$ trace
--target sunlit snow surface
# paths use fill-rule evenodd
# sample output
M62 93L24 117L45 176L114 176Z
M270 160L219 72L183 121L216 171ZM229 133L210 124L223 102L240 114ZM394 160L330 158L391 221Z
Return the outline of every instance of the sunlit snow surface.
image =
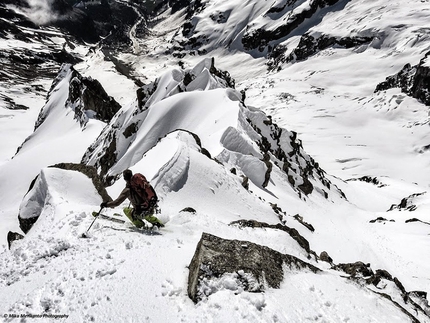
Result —
M206 9L199 13L198 32L211 35L207 47L218 68L229 70L239 90L246 90L246 106L262 109L281 127L297 132L306 152L312 156L328 174L329 179L346 194L348 201L311 195L304 202L286 183L268 187L273 196L251 182L252 195L242 188L240 181L223 167L202 154L191 137L184 132L172 132L179 125L187 125L209 140L202 145L215 155L221 154L220 135L215 131L231 126L232 115L239 110L237 101L233 101L220 89L177 94L155 103L151 125L140 130L140 139L126 151L114 169L117 173L128 167L145 174L159 192L162 212L159 217L167 225L157 236L135 231L130 223L123 225L98 219L89 232L90 239L79 238L92 222L91 211L97 211L102 200L86 177L79 173L44 167L60 162L79 162L88 146L96 139L105 124L94 120L83 130L63 104L68 93L57 91L51 100L53 111L12 160L17 149L32 132L39 111L46 102L42 96L17 88L12 91L15 101L31 108L25 111L0 110L0 205L2 253L0 257L0 314L66 314L65 322L408 322L409 318L387 300L343 277L326 263L307 259L307 253L284 231L229 227L231 220L254 219L274 224L280 221L266 201L277 203L287 214L286 224L298 230L317 254L326 250L336 263L361 261L371 264L372 270L385 269L400 280L408 291L419 290L430 292L430 226L421 222L404 223L413 217L430 224L429 171L429 150L422 149L430 143L428 108L396 89L374 94L376 85L401 69L406 63L417 64L430 49L428 31L430 10L429 1L341 1L342 10L327 12L318 24L309 23L307 31L340 36L378 34L382 38L368 45L353 49L328 48L302 62L283 65L280 72L267 73L264 58L243 53L240 40L247 22L253 28L277 25L264 15L273 3L258 1L207 1ZM187 296L187 268L203 231L228 239L248 240L300 258L322 269L320 274L286 271L281 289L268 289L263 293L244 292L235 282L234 274L210 283L214 293L196 306ZM178 59L163 55L169 41L175 37L174 27L183 24L180 12L154 28L153 38L141 44L139 55L123 54L122 59L129 61L148 83L177 67ZM99 51L88 56L75 68L81 73L99 80L104 87L126 110L134 105L136 85L119 74ZM20 232L17 217L20 207L23 215L33 210L26 195L32 179L41 174L32 190L41 189L43 204L41 216L24 240L15 242L11 250L7 250L6 234L9 230ZM386 211L415 193L425 193L413 200L416 211L399 210ZM214 29L214 22L209 17L214 10L230 12L228 21ZM198 119L199 102L225 113ZM313 234L292 218L297 212L316 229ZM181 60L191 69L204 57L187 56ZM108 189L113 198L122 190L124 183L121 179ZM363 176L377 177L379 185L351 180ZM162 120L174 110L175 103L188 113ZM292 51L300 36L292 35L284 44ZM197 213L180 212L184 207L193 207ZM263 175L257 166L252 168L257 178ZM10 39L7 46L30 46L22 43L14 44ZM42 80L45 90L49 90L50 80ZM368 223L382 216L389 221ZM154 134L149 144L144 138L147 133ZM389 284L382 291L388 293L395 288ZM157 144L156 136L169 134ZM429 322L430 318L420 315L420 322ZM231 41L230 52L222 45ZM11 93L2 84L1 93ZM106 213L120 212L119 208Z

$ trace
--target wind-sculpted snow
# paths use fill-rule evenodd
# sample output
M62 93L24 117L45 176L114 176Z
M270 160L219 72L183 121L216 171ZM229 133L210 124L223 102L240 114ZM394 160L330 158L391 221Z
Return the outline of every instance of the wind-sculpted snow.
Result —
M21 203L19 215L20 225L23 230L26 234L37 220L43 223L40 225L42 232L46 230L45 226L51 223L58 224L58 219L55 219L55 211L57 207L61 207L61 204L71 202L81 204L91 204L96 203L102 199L95 191L93 184L89 178L79 172L62 170L55 168L44 168L40 173ZM87 192L93 192L90 196ZM38 229L33 229L32 231L38 231Z
M172 149L172 145L171 140L175 141L176 151L173 151L173 156L158 170L153 179L153 184L160 196L164 196L171 191L179 191L185 184L187 180L190 163L190 149L199 150L194 138L188 133L182 131L178 131L170 134L163 138L159 145L161 147L154 147L158 150L162 150L165 155L169 148Z
M260 189L268 186L273 168L277 168L277 171L300 194L308 195L313 192L314 186L311 182L319 182L320 193L327 197L331 187L318 165L304 151L295 134L279 127L260 111L246 107L241 101L241 94L233 89L227 87L226 80L218 77L215 73L223 75L214 68L212 60L205 60L189 71L174 70L167 73L156 82L156 90L139 106L144 107L143 111L134 104L121 112L103 132L84 157L83 162L92 165L96 165L106 176L115 176L140 161L146 152L155 147L160 139L177 130L186 130L197 136L201 146L214 158L226 164L227 169L237 168L239 175L249 178ZM106 157L111 154L109 162L110 169L106 168ZM180 163L173 158L171 164ZM190 81L183 84L186 76ZM131 126L134 131L128 132Z
M121 166L117 173L138 161L148 149L154 145L156 141L170 132L179 129L188 129L184 122L198 126L200 122L192 118L199 117L211 118L210 113L202 107L208 104L204 101L205 95L197 93L192 95L202 97L200 104L185 94L177 95L190 89L194 91L227 87L228 82L213 74L208 75L203 79L197 78L197 76L204 74L213 67L213 62L209 60L204 60L192 70L173 70L166 73L158 79L138 92L138 101L131 104L125 109L121 110L88 150L83 158L83 162L98 167L103 175L107 174L110 168L122 159L127 161L128 165ZM166 103L160 101L175 96ZM207 101L217 101L214 97ZM142 147L141 140L145 141Z
M417 87L425 90L429 64L428 1L373 0L359 1L158 0L151 2L119 0L87 3L86 13L96 16L98 32L106 37L98 44L86 45L52 27L37 27L15 9L27 0L8 0L0 6L0 133L0 206L2 249L0 256L0 315L67 315L66 322L297 322L310 321L343 322L429 322L430 264L428 260L430 212L428 158L430 142L428 107L395 87L374 93L377 84L411 64L405 75L419 69ZM282 281L270 288L243 269L211 275L216 264L205 265L200 288L202 299L196 306L186 295L190 261L203 232L230 241L238 241L239 250L254 243L284 255L290 255L319 269L320 275L283 266ZM156 214L166 227L151 232L135 228L122 213L128 201L113 209L105 208L102 213L124 220L120 223L92 217L92 212L100 210L100 203L118 196L126 184L120 176L125 167L145 175L158 192L160 213ZM84 91L92 77L122 106L114 116L93 119L94 113L79 108L91 106L98 93ZM79 161L92 165L104 178L103 185L69 169L80 169ZM37 220L23 238L11 232L20 232L18 214L20 205L21 222ZM49 87L61 63L72 63L82 78L66 67ZM148 17L142 8L160 5ZM45 168L60 162L64 170ZM426 90L416 96L426 103ZM34 132L34 126L40 107L44 106ZM105 183L108 194L98 196ZM5 239L10 230L9 250ZM71 26L85 30L86 24ZM224 260L228 250L218 255Z
M16 205L26 193L31 182L41 171L45 167L60 163L78 163L87 148L99 135L105 124L93 118L89 118L86 125L83 129L80 124L75 118L75 111L68 105L69 85L74 73L70 65L64 65L53 83L45 104L41 110L36 121L34 132L27 137L11 160L0 169L0 176L6 178L16 173L20 175L13 178L13 189L2 192L1 209L7 209L9 205Z

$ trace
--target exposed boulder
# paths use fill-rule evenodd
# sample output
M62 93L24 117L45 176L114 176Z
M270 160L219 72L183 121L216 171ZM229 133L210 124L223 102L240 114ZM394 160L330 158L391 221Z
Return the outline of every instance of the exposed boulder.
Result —
M316 273L320 271L318 268L295 257L290 255L280 253L267 247L255 244L247 241L231 240L223 239L203 232L201 239L198 244L194 255L189 266L188 289L188 295L196 303L217 290L205 287L210 286L210 282L220 278L224 275L233 274L243 289L249 291L258 292L264 290L266 283L269 288L279 288L284 276L285 267L294 270L307 270Z
M324 252L321 252L319 257L321 261L327 262L328 263L333 264L333 260L326 251L322 251Z
M340 270L343 271L348 274L352 278L361 278L372 277L374 274L370 266L370 264L364 264L363 262L359 261L358 262L352 263L339 264L332 267L336 270Z
M186 212L194 214L196 213L196 210L194 208L190 207L187 207L183 209L179 212Z
M378 269L366 282L369 284L373 284L374 286L378 286L382 279L385 279L390 281L394 281L394 280L392 276L388 271L380 269Z
M284 216L285 216L288 214L284 211L283 211L281 207L276 204L270 203L269 203L273 210L278 216L281 221L283 220Z
M18 233L9 231L7 237L8 244L8 248L10 249L13 242L24 238L24 236Z
M421 101L424 105L430 106L430 52L428 52L423 59L420 60L419 64L411 67L411 64L406 64L400 72L394 75L387 77L385 81L377 85L375 92L382 91L393 88L400 88L402 92Z

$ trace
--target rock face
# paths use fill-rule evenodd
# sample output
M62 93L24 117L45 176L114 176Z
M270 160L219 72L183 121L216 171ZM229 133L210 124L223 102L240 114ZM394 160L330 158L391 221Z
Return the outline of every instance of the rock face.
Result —
M408 316L412 322L416 322L427 321L430 316L430 308L428 302L425 298L427 294L417 291L408 292L398 278L394 277L387 271L382 269L372 270L371 266L360 261L353 263L343 263L332 266L332 269L344 272L349 275L348 279L352 280L363 286L366 286L368 290L392 302L395 307L396 307Z
M99 81L90 78L84 77L74 70L73 71L74 75L70 81L69 92L69 96L67 104L73 108L75 112L75 117L80 123L82 127L88 122L88 118L92 117L105 122L109 122L113 117L121 108L120 104L116 102L113 98L106 93Z
M425 195L426 193L427 192L423 192L421 193L416 193L411 195L407 197L402 199L400 203L398 204L399 205L393 204L388 211L399 210L415 211L417 208L417 207L415 200L421 196Z
M257 49L260 51L264 51L271 42L278 40L289 35L292 31L298 27L307 19L311 18L319 9L336 4L339 0L321 0L309 1L309 5L302 10L296 13L292 10L298 1L293 0L291 1L282 2L282 5L273 7L265 14L269 16L274 15L278 16L281 13L291 12L285 22L273 30L268 30L261 28L248 32L243 36L242 41L244 48L248 50Z
M288 37L300 35L311 29L313 25L318 25L328 13L341 10L346 6L349 1L327 0L291 0L253 3L243 2L235 8L221 5L208 1L194 0L196 1L164 1L157 8L158 12L169 7L173 13L182 8L184 21L178 30L171 45L165 52L182 59L185 55L203 55L216 48L223 47L233 50L245 51L257 56L269 58L269 68L274 69L282 63L287 61L285 41ZM333 36L315 36L311 45L311 38L305 36L298 47L288 61L297 58L297 60L304 59L312 53L330 46L340 46L348 48L370 42L374 38L353 34L349 37ZM243 15L243 21L236 22L237 15ZM302 48L307 45L307 49Z
M68 95L65 103L65 107L73 110L75 114L74 118L79 122L83 129L90 118L100 120L105 122L109 122L121 107L112 97L107 94L99 82L90 78L84 77L69 64L64 64L61 68L56 78L53 82L47 98L47 103L40 113L35 125L35 130L43 123L53 109L53 105L50 104L50 100L58 90L64 91L64 87L68 85ZM65 85L60 83L69 82Z
M375 92L386 90L392 88L401 88L402 92L421 101L424 105L430 106L430 52L428 52L422 60L417 65L413 66L410 64L406 64L400 72L394 75L387 77L385 81L381 83L376 87Z
M68 46L59 42L52 42L53 31L48 31L29 20L28 16L17 12L10 8L20 7L23 11L29 10L27 1L8 1L0 3L0 40L4 45L0 53L0 93L0 104L10 109L27 109L32 107L17 103L20 99L20 92L33 93L42 97L46 95L46 91L43 85L37 82L42 79L54 79L61 65L66 63L75 64L81 61L77 54L73 53L67 51ZM64 39L68 39L71 36L65 36ZM15 45L24 43L27 45Z
M270 288L279 288L284 276L284 267L296 270L308 270L315 273L320 270L316 267L301 260L293 256L280 253L267 247L245 241L231 240L227 240L205 233L203 233L193 258L189 266L188 291L189 297L196 303L206 296L208 296L204 289L204 284L209 280L219 278L225 274L238 273L243 281L243 286L245 290L258 292L264 289L264 281Z
M316 37L310 34L303 34L298 45L293 51L293 52L286 57L282 54L286 51L281 48L275 47L273 51L268 55L269 57L268 65L271 70L283 63L288 62L300 61L304 60L320 51L333 46L344 48L350 48L359 46L365 44L369 44L375 37L363 37L359 36L351 37L337 37L325 35L319 35Z

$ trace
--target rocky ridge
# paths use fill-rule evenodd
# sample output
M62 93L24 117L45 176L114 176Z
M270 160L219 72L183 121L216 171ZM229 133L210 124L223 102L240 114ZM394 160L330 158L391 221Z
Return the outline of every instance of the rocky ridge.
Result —
M424 105L430 106L430 51L420 61L417 65L406 64L401 71L394 75L387 77L385 81L377 85L375 92L383 91L392 88L400 88L402 92L421 101Z

